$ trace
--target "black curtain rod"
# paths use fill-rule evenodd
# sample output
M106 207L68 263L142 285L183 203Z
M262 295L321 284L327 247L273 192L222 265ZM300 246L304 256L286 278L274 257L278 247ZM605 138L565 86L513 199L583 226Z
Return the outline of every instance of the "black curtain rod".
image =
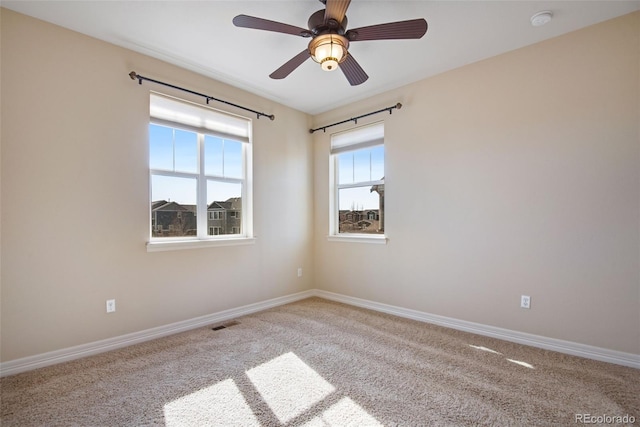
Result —
M316 131L321 130L325 133L327 128L342 124L353 121L356 125L358 119L366 117L383 112L388 111L391 115L393 109L402 109L402 103L397 103L396 105L385 108L372 112L365 114L352 118L317 128L308 130L312 135Z
M270 115L226 101L207 95L177 86L146 77L137 74L134 70L128 74L132 80L137 80L140 85L142 84L142 80L148 81L192 94L206 98L206 102L208 105L210 100L211 100L223 103L256 114L258 119L262 116L267 117L273 121L275 118L274 114Z

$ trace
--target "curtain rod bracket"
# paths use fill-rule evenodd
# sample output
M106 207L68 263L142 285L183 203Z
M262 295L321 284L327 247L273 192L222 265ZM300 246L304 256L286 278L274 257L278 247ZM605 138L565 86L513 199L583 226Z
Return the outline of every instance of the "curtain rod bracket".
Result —
M167 83L146 77L139 75L134 71L130 71L129 75L132 80L138 79L138 82L141 86L142 80L146 80L151 82L165 86L205 98L207 106L211 100L212 100L226 104L246 111L251 112L256 114L258 119L263 116L269 118L272 122L275 118L275 115L271 114L271 115L261 112L245 107L207 95Z

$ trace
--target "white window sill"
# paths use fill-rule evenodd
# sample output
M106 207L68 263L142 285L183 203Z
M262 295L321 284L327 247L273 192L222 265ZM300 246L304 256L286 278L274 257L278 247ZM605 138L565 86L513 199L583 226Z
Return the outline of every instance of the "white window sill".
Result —
M389 239L385 236L374 236L363 234L356 234L346 235L342 234L340 235L330 235L327 237L328 241L355 243L381 244L386 244Z
M146 242L147 252L151 252L168 251L190 249L215 247L226 246L249 245L254 244L256 239L253 237L236 237L234 238L198 240L176 240L160 241L158 240Z

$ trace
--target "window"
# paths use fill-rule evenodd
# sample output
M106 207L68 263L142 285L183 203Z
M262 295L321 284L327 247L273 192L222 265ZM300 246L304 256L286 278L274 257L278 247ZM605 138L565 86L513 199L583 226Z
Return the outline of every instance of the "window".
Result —
M331 177L332 181L330 235L335 236L369 237L382 238L384 234L384 123L375 124L332 135L331 140L331 164L332 170Z
M209 241L225 239L230 236L252 238L250 169L251 161L251 126L250 120L228 114L206 107L162 95L152 93L150 97L149 150L150 155L151 207L151 220L150 245L175 241ZM235 215L233 223L225 224L225 211L233 210Z

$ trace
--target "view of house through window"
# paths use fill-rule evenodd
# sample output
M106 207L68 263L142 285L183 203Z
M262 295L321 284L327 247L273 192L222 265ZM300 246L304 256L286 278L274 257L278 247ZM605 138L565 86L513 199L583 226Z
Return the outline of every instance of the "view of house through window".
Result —
M226 235L247 235L245 224L247 216L245 199L247 178L246 168L249 142L249 120L224 115L219 112L158 95L151 94L151 122L149 126L149 143L151 186L151 238L213 238Z
M334 135L331 142L331 154L333 159L335 176L333 185L334 191L334 229L331 234L351 233L368 234L384 234L384 127L382 123L372 125Z

